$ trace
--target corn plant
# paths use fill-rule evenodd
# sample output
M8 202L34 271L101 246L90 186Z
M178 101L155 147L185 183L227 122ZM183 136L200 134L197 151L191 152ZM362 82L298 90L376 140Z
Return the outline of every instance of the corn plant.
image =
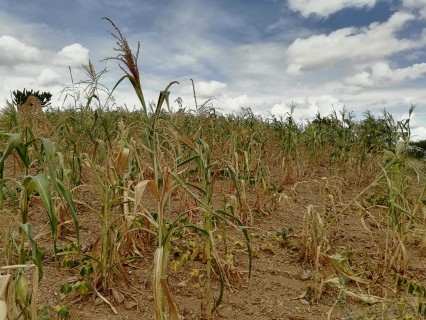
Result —
M1 128L7 132L11 132L15 131L18 127L19 123L18 117L18 113L14 105L8 101L6 103L6 107L1 111L0 124Z
M420 319L424 319L426 316L426 287L420 283L416 281L403 276L397 274L395 278L395 286L397 290L404 290L413 297L413 304L412 308L414 312L412 316L416 316Z
M123 200L120 191L120 182L116 180L114 167L110 167L114 159L107 161L107 170L102 166L95 164L86 153L83 157L84 161L90 167L100 189L95 191L94 196L100 200L101 208L95 208L92 204L84 203L87 208L96 215L99 220L101 227L101 235L95 242L89 255L93 262L93 270L95 270L95 286L99 285L106 293L110 293L113 287L114 275L116 274L125 275L122 271L122 262L118 253L118 249L120 241L119 232L123 221L122 212L116 209L120 207Z
M20 265L13 265L2 267L0 267L0 320L13 319L37 319L37 305L39 277L37 265L32 264L31 265L24 264ZM27 274L27 270L31 271L32 268L32 275ZM4 272L8 272L5 274L1 274Z
M280 153L278 162L279 162L283 171L283 181L287 183L296 181L304 175L306 164L301 156L303 145L301 140L303 131L301 126L297 124L293 117L293 113L296 105L292 104L290 107L290 112L284 116L276 117L272 117L272 127L278 141Z
M20 191L20 203L19 207L21 216L21 223L19 227L20 241L18 252L18 264L24 264L27 258L25 248L25 240L28 239L31 245L31 251L32 259L38 268L40 280L43 274L41 263L42 254L33 238L32 229L29 219L29 215L31 196L37 193L41 199L48 216L54 249L56 255L57 227L57 218L51 190L51 182L63 201L69 206L77 232L78 238L78 223L76 210L68 189L62 183L56 176L53 165L54 150L52 141L48 139L41 139L42 143L39 149L36 144L36 139L31 140L30 143L21 143L21 133L8 135L11 139L0 159L0 183L1 205L4 200L7 191L10 187L10 183L16 185ZM14 178L3 177L3 169L6 158L10 156L15 150L25 167L25 174L21 181ZM39 173L35 175L28 175L30 164L32 163L29 150L29 146L34 146L34 149L39 150L38 158L43 160L48 167L49 175L47 176L43 173Z
M218 253L214 245L213 236L213 228L216 221L222 221L227 226L232 226L242 231L247 242L247 247L249 258L249 278L251 271L251 263L252 255L250 243L250 239L242 221L238 217L223 210L214 210L212 200L214 189L214 183L217 176L222 170L217 161L212 161L209 146L205 141L200 139L197 144L187 144L194 152L193 156L179 163L178 167L185 165L191 161L195 161L199 170L201 185L198 186L187 182L183 182L177 175L173 175L178 182L202 207L204 214L204 223L203 228L197 228L205 237L206 275L207 277L205 287L205 301L202 306L202 313L207 319L211 319L212 313L220 304L222 300L223 292L224 275ZM213 262L215 263L219 272L221 283L221 289L218 300L212 303L212 293L211 278L213 266ZM191 189L193 188L202 194L198 195ZM237 179L234 172L233 176L236 183ZM241 192L239 192L239 199L241 202ZM229 173L232 170L228 169Z

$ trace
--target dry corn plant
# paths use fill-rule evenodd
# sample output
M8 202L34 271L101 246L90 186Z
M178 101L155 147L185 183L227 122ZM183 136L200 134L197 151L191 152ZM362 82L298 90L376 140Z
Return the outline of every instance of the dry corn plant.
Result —
M215 228L221 223L221 228L231 227L243 234L247 246L248 262L248 279L250 279L252 267L252 254L250 237L245 226L240 219L234 215L233 210L230 212L220 209L213 209L211 204L205 202L203 198L207 193L196 186L185 182L176 175L172 174L177 181L197 202L200 206L200 209L204 214L205 221L203 227L191 224L185 226L194 228L205 237L205 252L207 265L206 268L207 277L205 285L205 294L202 305L202 316L211 319L213 313L222 302L225 283L229 283L229 279L225 279L226 275L224 261L219 254L215 245L213 234ZM213 302L211 280L212 282L212 274L215 269L220 282L220 290L218 298ZM196 194L201 191L201 195ZM214 264L217 268L212 268Z
M161 179L161 185L158 185L154 179L137 182L133 188L126 190L124 195L125 203L124 217L126 218L128 230L123 233L123 238L136 232L143 231L157 238L157 248L154 255L153 280L153 284L156 319L179 319L179 310L170 290L168 279L168 262L171 250L170 243L173 233L173 227L180 217L169 227L168 207L170 209L170 196L174 189L178 185L174 185L169 172L167 168L164 168L163 175ZM148 186L157 201L156 217L149 212L143 199ZM138 219L144 219L148 224L142 226L134 223ZM139 252L135 241L132 241L135 253Z
M422 183L419 181L424 181L425 173L412 162L409 160L407 148L410 137L410 130L409 123L411 114L414 109L413 105L409 110L409 118L397 123L401 139L396 144L396 148L394 153L390 153L390 158L380 174L379 178L386 183L387 191L387 196L388 220L386 234L386 240L384 254L384 265L387 270L393 268L402 273L407 270L409 262L409 258L406 246L409 237L411 237L413 228L416 223L421 223L421 214L422 200L426 191L426 186L424 185L420 188L415 186ZM412 189L417 188L420 192L416 195ZM411 175L417 175L417 182Z
M254 141L251 141L248 146L248 150L246 151L238 150L234 152L232 160L232 166L233 170L240 181L240 186L242 202L242 216L239 217L245 224L250 225L253 223L252 211L248 202L247 201L246 193L247 189L256 194L256 200L252 209L262 214L268 215L277 208L278 204L279 195L270 191L269 175L270 175L268 168L263 162L263 148L261 144Z
M200 211L204 213L204 220L202 228L205 240L206 274L206 279L204 293L204 301L202 305L202 315L208 319L211 319L212 313L221 302L223 294L224 275L222 261L215 247L213 239L213 232L216 225L220 222L224 222L223 229L229 225L229 219L225 216L230 215L223 210L218 211L213 209L213 197L215 181L217 177L223 170L218 161L212 161L211 156L210 147L205 141L201 139L195 144L186 138L185 141L186 146L192 149L194 155L178 164L178 168L192 161L196 163L198 169L200 184L199 186L184 182L176 176L175 177L179 182L194 198L202 207ZM220 297L213 305L212 298L212 274L215 264L220 277L221 285ZM242 184L237 187L240 205L247 205L247 200L245 195L244 180L238 180ZM232 217L237 222L239 226L243 226L245 215L238 217L235 212L231 212ZM231 170L228 170L233 178L234 183L238 183L237 174ZM200 196L198 196L192 191L190 191L189 186L200 192ZM224 215L220 220L218 214ZM248 248L251 256L250 248ZM245 237L247 235L245 230Z
M24 132L29 127L36 135L41 136L49 136L52 131L51 123L48 120L43 111L41 101L37 97L30 95L25 102L21 105L17 105L18 113L19 125L18 130Z
M101 228L101 235L93 244L89 256L92 262L92 266L95 273L95 288L101 288L105 293L109 294L113 288L114 284L114 276L118 275L129 284L129 282L123 269L123 260L127 258L134 245L129 234L130 224L129 226L128 188L125 176L128 170L128 159L131 151L118 141L110 151L106 151L107 157L105 165L95 164L86 153L83 157L84 161L89 168L96 181L99 188L94 188L91 186L80 186L87 189L94 194L94 198L100 201L100 207L96 207L96 203L81 203L98 217Z
M409 256L406 246L413 234L413 228L417 225L421 225L422 217L421 207L423 206L422 201L426 191L426 186L420 181L424 181L425 174L420 168L416 167L408 157L407 152L407 148L410 134L409 123L409 119L398 122L399 134L402 138L396 146L395 152L386 151L387 161L381 172L376 177L371 184L358 194L339 214L343 213L353 204L364 210L366 209L360 204L358 199L374 188L379 187L385 197L381 201L380 206L386 210L386 219L375 219L376 224L383 224L384 226L378 225L379 230L383 230L380 240L382 241L380 253L382 257L382 274L394 268L399 272L406 272L409 262ZM364 228L368 231L365 221L361 219ZM412 177L414 174L417 178L417 181ZM410 108L409 115L414 109ZM416 193L413 189L417 189Z
M153 289L155 308L155 318L158 320L166 319L179 320L179 311L178 306L173 297L169 286L167 269L170 252L170 239L173 232L168 230L166 223L166 206L168 206L170 199L170 195L173 188L173 184L171 175L167 168L163 168L162 186L155 185L156 193L158 198L157 215L157 221L158 225L157 234L157 248L155 252L154 259Z
M392 159L384 169L383 176L388 188L388 226L386 236L386 245L384 261L387 268L394 268L401 272L407 271L409 260L406 245L413 236L413 230L422 226L422 214L421 209L423 206L422 200L426 193L426 186L423 182L425 178L425 173L413 166L409 169L410 163L408 159ZM415 179L409 176L410 170L418 175L419 179L416 183Z
M319 301L327 285L337 285L340 290L342 287L339 278L343 277L345 279L353 281L358 285L369 283L354 272L350 265L349 260L339 254L330 254L331 248L331 244L328 236L330 223L325 223L322 215L314 211L314 207L310 205L305 213L303 223L304 227L301 240L302 240L301 253L303 259L313 265L314 270L315 288L314 296L312 297L314 301ZM362 293L353 293L346 289L345 293L368 303L376 303L378 298ZM321 270L323 266L328 266L333 273L332 276L325 277Z
M255 177L254 191L256 195L256 200L253 206L253 210L267 216L271 215L279 206L284 195L281 191L276 189L275 186L271 185L269 177L270 177L270 173L268 167L261 164L260 165L256 178Z
M151 117L149 118L148 111L143 94L137 62L139 51L139 42L136 54L134 55L131 50L126 39L116 25L110 19L104 18L109 21L114 28L116 33L110 33L117 41L118 48L114 49L119 53L116 57L111 57L106 59L116 59L127 67L126 71L121 65L120 67L126 74L117 83L111 92L113 92L120 82L126 78L130 80L143 109L144 115L148 122L148 127L144 133L142 139L149 153L154 174L154 185L155 185L158 203L157 210L157 248L154 258L154 291L155 311L156 319L162 319L169 318L174 320L178 320L179 316L178 307L172 296L168 285L167 276L167 264L170 252L170 235L167 231L165 216L165 211L168 206L170 199L170 194L173 188L171 177L167 168L163 169L162 164L161 137L157 126L162 110L163 102L169 106L169 93L168 89L176 82L172 82L167 86L165 90L160 92L158 101ZM165 301L167 301L168 309L168 313L166 310Z
M248 201L247 192L251 185L255 185L261 190L263 176L261 170L261 152L259 148L256 148L257 144L252 142L246 146L246 150L238 149L232 154L231 165L228 165L227 170L231 177L231 188L235 189L236 196L238 200L239 207L236 211L237 217L246 225L252 225L253 221L252 209ZM259 196L263 196L260 193Z
M305 150L302 138L303 132L302 127L297 124L293 117L293 112L297 105L293 104L289 106L291 111L285 117L280 118L282 134L281 132L279 136L279 140L282 141L282 155L281 168L283 172L283 183L293 183L300 180L305 177L309 166L308 158L303 156Z
M328 237L327 232L326 234L327 229L322 216L318 211L314 211L314 205L309 205L304 215L303 222L303 230L301 236L301 240L302 244L300 248L300 252L303 259L313 265L317 274L320 267L320 262L321 252L326 253L330 250L331 246Z
M112 91L126 78L130 80L140 101L147 124L147 128L142 134L142 140L150 156L151 163L154 173L154 178L150 185L156 192L158 202L156 223L157 247L154 257L154 295L156 319L179 319L178 307L171 294L167 278L167 268L170 252L170 240L175 231L180 228L194 228L204 235L206 243L205 250L207 265L206 269L207 275L204 309L205 316L210 319L213 311L221 303L223 292L223 284L218 299L213 306L211 290L211 275L213 268L212 263L216 262L219 275L223 282L220 264L214 245L212 234L213 226L213 218L219 219L243 232L247 242L248 249L250 270L251 270L251 249L248 234L241 220L222 210L213 210L211 203L213 190L212 169L216 164L210 160L210 152L208 144L201 140L194 149L196 155L192 158L186 159L175 165L179 167L193 160L197 163L200 173L201 187L184 181L178 175L166 167L165 159L168 157L173 159L173 154L168 155L164 154L166 137L162 133L159 125L162 112L162 106L165 102L169 108L169 89L175 82L171 82L164 91L160 92L158 102L153 108L153 114L149 115L144 99L137 62L139 45L135 56L131 51L126 39L110 19L106 18L116 31L112 35L116 40L118 56L106 59L114 59L124 64L127 68L120 67L126 74L117 83ZM198 202L204 213L204 225L201 227L190 223L182 226L178 225L178 218L173 222L170 228L167 223L166 216L170 209L171 193L179 185ZM245 186L237 184L238 198L241 204L246 204L245 195ZM107 189L103 188L105 195L109 195ZM181 152L178 149L175 153L181 156ZM188 143L190 148L192 143ZM105 208L107 203L102 206ZM196 192L191 189L195 188Z
M172 173L174 178L181 187L196 201L199 206L198 211L204 214L204 218L202 225L187 224L186 227L194 228L201 234L205 241L205 246L204 251L206 262L206 279L204 285L204 297L202 305L202 317L210 319L215 309L220 305L222 301L225 283L229 283L229 279L226 278L226 264L217 250L214 240L213 232L219 228L223 230L226 239L225 228L232 227L242 232L246 240L249 259L249 277L251 269L251 251L250 240L246 229L242 221L235 215L235 211L228 212L222 209L214 210L212 199L213 201L214 184L217 176L223 172L220 163L211 159L210 147L204 140L200 139L196 144L190 142L186 140L186 145L193 150L193 155L179 163L178 168L194 161L198 167L199 179L200 184L196 184L185 181L178 175ZM212 283L212 276L215 271L220 280L220 291L217 299L213 302ZM232 181L237 182L236 176L234 172ZM241 202L241 191L238 196ZM234 197L236 203L238 197Z
M22 265L13 265L0 267L0 320L13 319L21 320L25 319L32 320L37 319L37 304L39 275L36 265L33 264L29 265L24 264ZM30 276L27 271L32 271L32 275Z
M304 142L306 145L308 157L308 166L307 170L308 176L314 175L325 163L330 148L328 138L329 140L329 136L328 127L330 122L330 118L322 118L320 114L317 114L315 119L306 126L304 130Z
M324 262L324 256L331 248L327 233L327 229L322 216L318 211L314 211L314 205L309 205L303 219L303 230L301 236L300 254L304 261L309 263L313 267L314 271L315 280L318 286L315 290L316 290L314 299L320 298L323 280L320 271L321 266Z

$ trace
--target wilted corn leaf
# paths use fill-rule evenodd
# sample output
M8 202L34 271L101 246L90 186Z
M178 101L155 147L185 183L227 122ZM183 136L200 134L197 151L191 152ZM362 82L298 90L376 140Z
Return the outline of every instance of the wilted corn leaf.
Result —
M127 168L128 160L130 153L130 149L126 148L122 148L118 153L115 159L115 164L118 169L120 173L124 173Z
M162 307L163 301L162 297L161 278L162 270L161 272L163 253L163 247L158 247L155 252L154 257L153 283L154 295L155 308L156 320L162 320L164 319Z
M352 291L345 290L345 294L351 297L359 300L365 303L370 304L374 304L378 303L383 300L382 298L375 296L364 294L356 293L350 292Z
M6 302L1 299L0 300L0 320L6 320L7 314L7 306Z
M135 194L135 204L134 202L135 211L139 205L142 199L143 194L150 180L145 180L138 183L137 184L134 188Z
M5 301L6 299L5 294L12 275L8 274L6 275L0 275L0 320L6 320L7 315L8 311L8 307Z
M341 290L343 290L344 294L353 298L361 301L368 304L375 304L383 300L381 297L370 295L359 293L355 293L346 289L340 282L340 279L336 277L332 278L330 278L324 281L324 283L331 284L335 285L337 287Z
M5 274L7 275L0 275L0 299L4 299L6 297L4 296L8 285L11 279L11 275L9 274Z
M349 264L349 260L345 258L338 254L335 255L325 255L331 263L332 266L339 272L349 279L361 283L366 283L369 282L359 277L355 276Z
M21 305L25 306L28 304L29 286L29 282L27 276L23 273L19 273L15 282L15 289L17 301L21 303Z
M169 306L169 312L170 320L179 320L180 316L179 317L179 312L178 307L172 295L168 284L166 280L165 279L161 279L161 284Z

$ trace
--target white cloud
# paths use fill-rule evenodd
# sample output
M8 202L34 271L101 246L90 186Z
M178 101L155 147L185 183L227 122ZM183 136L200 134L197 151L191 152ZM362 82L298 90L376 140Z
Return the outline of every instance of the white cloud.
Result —
M291 103L281 103L273 105L271 110L271 114L278 116L285 116L291 113L291 105L295 106L293 113L293 117L297 120L309 120L313 119L318 112L323 116L329 115L333 110L337 110L341 108L341 104L339 100L335 97L328 95L322 95L318 96L299 98L294 99Z
M53 63L57 65L75 67L80 67L84 64L88 64L89 58L89 50L77 43L70 45L66 46L60 51L56 55L53 60Z
M38 87L34 78L29 76L15 76L13 77L0 77L0 89L7 94L2 95L1 98L7 98L11 95L10 94L12 91L17 89L22 90L25 88L30 89Z
M322 17L326 17L342 9L350 7L354 8L369 7L373 7L379 0L289 0L288 3L291 10L299 12L302 16L307 17L312 14L314 14Z
M409 21L415 19L414 15L408 13L396 12L385 23L373 23L366 28L345 28L337 30L327 35L324 34L316 35L303 39L297 38L288 48L286 53L288 62L287 73L290 75L294 75L306 70L312 70L326 67L344 61L354 61L358 63L369 61L377 61L402 51L424 47L426 44L426 34L423 34L420 40L402 39L397 38L396 33Z
M407 9L413 11L417 11L417 9L419 13L421 18L425 19L426 17L426 2L423 0L403 0L402 2L402 6Z
M17 65L22 63L26 63L38 61L41 57L40 51L33 47L29 46L13 37L5 35L5 36L0 37L0 66L10 66Z
M57 84L61 83L60 82L60 75L50 69L43 69L37 79L38 83L42 86L47 86Z
M418 127L411 130L411 139L415 141L418 140L422 140L426 139L426 127Z
M360 87L370 87L374 85L374 81L371 79L371 75L368 71L364 71L360 73L359 73L354 76L348 78L344 81L347 85L351 86Z
M387 62L380 62L372 65L369 71L365 70L359 73L352 77L347 78L344 83L351 86L362 87L385 86L391 84L398 84L403 82L403 81L416 79L426 74L426 63L415 64L411 66L404 68L400 68L392 69Z
M221 93L220 91L226 87L226 84L218 81L213 80L211 81L205 81L195 82L196 94L201 97L207 98L211 98L215 96L216 95Z
M372 66L372 71L373 77L379 80L383 79L394 82L401 82L405 80L411 79L416 79L420 77L426 73L426 63L415 64L411 66L404 68L391 69L388 63L378 63Z
M223 102L222 107L224 112L227 113L237 112L241 110L241 108L249 107L250 98L246 95L241 95L234 98L233 98L226 95L223 98Z

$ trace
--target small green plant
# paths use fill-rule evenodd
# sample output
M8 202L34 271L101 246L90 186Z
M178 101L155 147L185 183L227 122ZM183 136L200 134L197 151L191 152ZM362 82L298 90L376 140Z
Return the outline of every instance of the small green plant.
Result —
M68 319L70 316L70 311L68 307L64 305L57 305L52 308L55 311L58 318L59 319Z
M279 242L282 247L287 247L290 243L290 238L293 234L294 231L293 228L289 227L287 228L282 228L281 230L277 231L276 236L277 241Z
M404 289L407 293L416 298L415 305L415 310L417 310L417 315L423 319L426 317L426 287L416 281L407 278L398 274L395 278L395 285L398 290Z
M55 313L55 318L53 319L60 319L62 320L69 319L71 315L71 313L68 306L60 304L59 304L52 307L47 305L43 305L39 307L37 315L37 319L40 320L52 320L51 313Z

